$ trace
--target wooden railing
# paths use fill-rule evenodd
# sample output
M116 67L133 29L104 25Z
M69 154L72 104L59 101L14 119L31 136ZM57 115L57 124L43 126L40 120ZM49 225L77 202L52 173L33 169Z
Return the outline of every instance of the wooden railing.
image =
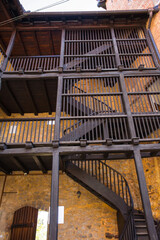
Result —
M135 225L133 211L133 207L128 217L123 230L122 233L119 238L121 240L134 240L138 239L136 237Z
M10 57L8 63L6 70L6 72L15 72L20 71L20 70L25 72L30 71L37 71L40 69L42 69L44 71L57 71L59 66L60 56L58 55L54 55L56 56L24 56L14 57Z
M79 160L77 161L75 160L71 162L74 164L82 170L84 171L95 178L101 183L111 190L124 200L125 203L130 207L134 206L133 205L133 202L129 187L127 182L125 178L118 172L106 164L105 162L97 160Z
M43 143L50 142L53 140L54 134L54 128L55 118L27 118L21 119L15 118L17 119L1 119L0 122L0 142L13 143L24 143L27 141L31 141L34 143Z
M108 188L115 193L124 200L124 201L128 206L130 210L130 212L126 222L125 223L124 227L119 239L122 240L134 240L136 239L136 235L134 219L133 215L134 207L133 201L128 184L125 178L117 171L111 167L106 164L105 162L96 160L73 160L71 162L84 171L88 174L97 179L97 180Z

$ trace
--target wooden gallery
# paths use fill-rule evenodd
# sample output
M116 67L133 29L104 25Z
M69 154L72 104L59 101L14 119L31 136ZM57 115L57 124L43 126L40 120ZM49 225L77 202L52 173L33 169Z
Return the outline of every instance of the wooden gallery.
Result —
M0 7L0 239L5 240L102 240L109 239L132 240L160 240L160 98L160 56L158 50L160 43L156 45L152 31L152 23L159 14L157 9L147 10L109 11L100 12L32 13L25 12L18 0L0 0Z

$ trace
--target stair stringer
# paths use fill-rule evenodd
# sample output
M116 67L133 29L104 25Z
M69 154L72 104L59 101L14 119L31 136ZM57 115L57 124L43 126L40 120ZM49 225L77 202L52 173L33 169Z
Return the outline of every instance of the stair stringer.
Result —
M124 200L111 190L101 183L96 179L85 172L76 166L76 165L69 162L65 164L67 165L66 166L65 171L67 175L80 184L92 193L98 197L102 200L107 204L113 208L121 213L125 221L127 220L128 215L130 208L124 201Z

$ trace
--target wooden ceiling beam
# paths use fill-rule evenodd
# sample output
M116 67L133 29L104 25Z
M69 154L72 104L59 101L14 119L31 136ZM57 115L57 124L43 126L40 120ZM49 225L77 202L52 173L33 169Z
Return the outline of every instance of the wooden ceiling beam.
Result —
M7 167L4 163L1 162L3 161L0 161L0 171L1 171L8 175L9 174L13 173L12 172L9 168L8 170Z
M17 35L19 39L22 44L24 50L25 56L28 56L26 48L21 34L20 32L17 32Z
M51 50L51 54L55 55L55 50L53 40L53 33L50 29L49 33L50 43Z
M46 83L43 79L42 83L43 85L43 94L45 103L48 105L49 113L50 114L52 114L52 109L50 101L48 94L47 87L46 88Z
M6 45L3 40L1 34L0 37L0 44L2 47L4 52L5 52L7 48Z
M47 173L47 171L45 167L44 166L44 165L41 160L40 157L36 156L33 156L33 158L36 164L43 173Z
M33 108L33 111L35 115L38 115L38 109L33 98L33 96L30 89L28 82L25 80L24 83L25 89L28 96L30 102Z
M10 116L11 114L11 113L7 108L2 102L0 99L0 106L2 110L6 113L6 115Z
M1 9L2 7L3 12L5 15L7 19L7 20L11 19L11 17L8 12L5 6L4 5L2 0L0 2ZM14 28L15 26L14 22L10 22L12 23L8 23Z
M9 93L9 94L13 100L18 109L22 116L23 114L24 116L24 112L22 108L19 103L19 102L16 97L12 90L6 80L4 83L3 83Z
M41 55L41 52L39 42L37 36L36 31L34 31L33 34L35 41L38 52L39 55Z
M29 172L19 160L17 157L10 157L10 160L19 168L23 171L23 172L28 174Z

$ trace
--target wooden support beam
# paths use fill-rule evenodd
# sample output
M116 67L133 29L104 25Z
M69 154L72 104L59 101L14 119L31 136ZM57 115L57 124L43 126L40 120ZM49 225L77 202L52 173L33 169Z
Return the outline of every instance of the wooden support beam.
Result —
M42 83L43 85L43 94L45 103L48 105L49 114L52 114L52 109L49 97L46 85L46 83L43 79Z
M10 57L13 47L16 35L16 31L15 29L12 33L8 46L6 52L6 56L4 60L1 68L2 72L4 72L7 66L8 60L9 56Z
M34 114L37 115L38 115L38 109L33 98L33 96L28 83L26 80L24 82L25 90L28 96L30 102L32 106Z
M55 125L54 136L54 140L56 141L58 140L59 142L60 132L60 119L61 113L62 99L62 95L63 83L63 79L64 78L60 77L59 76L58 81L57 94L56 109Z
M60 58L60 62L59 67L62 68L63 68L64 61L64 57L65 43L65 29L62 30L61 41L61 47Z
M158 236L157 235L153 218L151 208L150 202L148 194L147 186L144 173L141 157L140 150L135 147L134 150L134 156L136 169L139 183L140 190L143 206L146 220L149 237L149 239L158 240Z
M54 153L52 163L52 174L51 191L51 195L50 212L50 223L49 236L49 240L57 240L58 238L58 213L59 195L59 152L57 151L55 152Z
M20 104L12 90L9 85L7 81L4 81L3 84L9 93L11 97L18 109L22 116L23 114L24 116L24 112L21 106L20 105Z
M75 153L83 154L85 153L87 154L92 153L96 154L103 153L116 153L133 152L134 148L133 144L124 144L118 145L120 144L116 145L109 146L105 145L87 145L86 147L74 146L76 145L68 146L59 146L59 149L60 155L69 155ZM4 150L0 150L0 157L3 156L51 156L58 149L54 148L53 149L52 143L50 144L47 143L47 146L45 143L44 145L40 144L31 149L25 149L25 145L24 144L20 145L20 144L14 146L14 148L8 148ZM140 150L144 155L144 157L149 156L150 152L155 151L160 151L160 144L139 144L136 148Z
M155 52L153 48L153 46L151 42L151 40L149 36L149 32L145 27L144 30L146 38L150 51L152 54L153 59L154 63L157 68L160 67L160 66L157 59Z
M33 158L36 164L43 173L47 173L47 171L45 167L44 166L44 165L41 160L40 157L34 156L33 156Z
M30 172L25 168L27 167L23 167L25 166L19 161L18 157L10 157L10 159L17 167L23 171L23 172L28 174Z

